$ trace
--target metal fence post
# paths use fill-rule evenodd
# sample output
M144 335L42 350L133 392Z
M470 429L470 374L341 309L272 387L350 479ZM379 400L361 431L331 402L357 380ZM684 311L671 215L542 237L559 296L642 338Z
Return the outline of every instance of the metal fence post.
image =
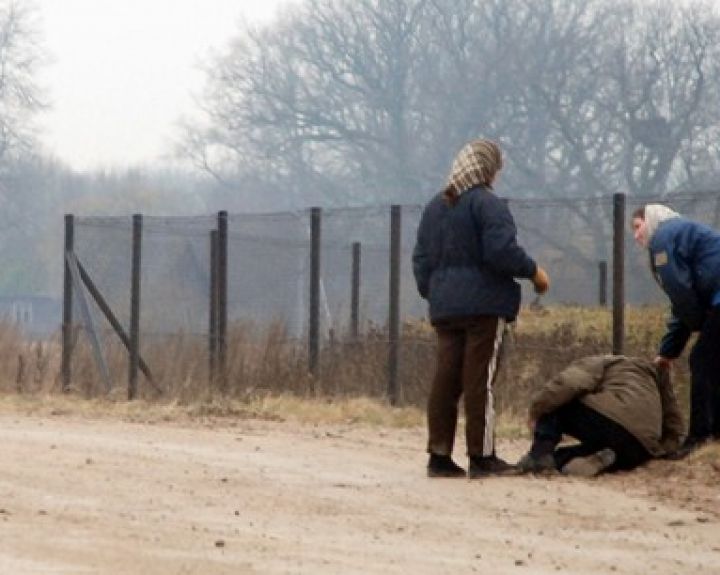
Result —
M310 285L308 351L308 362L310 372L313 376L317 375L319 364L320 307L321 271L321 233L322 209L318 207L312 207L310 214L311 219L310 256ZM313 382L311 392L315 391Z
M624 284L625 216L626 196L622 193L614 193L613 198L613 341L612 350L613 354L622 354L624 349L624 307L625 303Z
M219 211L217 217L217 244L216 248L217 268L217 315L216 324L217 368L219 375L219 389L224 395L228 391L227 368L227 319L228 315L227 304L228 282L228 215L226 211Z
M361 271L361 242L353 242L352 247L352 260L351 283L351 324L350 335L353 340L357 340L359 336L359 317L360 293Z
M394 406L398 404L399 397L398 382L399 346L400 332L400 273L401 251L401 205L391 205L390 236L389 313L389 345L388 368L388 397L390 404Z
M218 301L217 254L218 234L217 230L210 231L209 278L209 306L208 329L209 336L208 343L209 375L209 380L213 383L215 375L217 356L217 307Z
M607 305L607 261L599 261L598 268L598 300L599 306L604 307Z
M67 257L67 254L74 252L74 216L71 214L65 214L65 233L63 258L64 266L63 309L62 338L62 366L61 370L62 378L62 391L66 392L70 389L72 374L72 369L71 365L72 361L73 341L73 281Z
M133 401L137 396L138 381L140 334L140 309L141 287L141 262L143 215L135 214L132 219L132 255L131 288L130 334L128 393L128 399Z

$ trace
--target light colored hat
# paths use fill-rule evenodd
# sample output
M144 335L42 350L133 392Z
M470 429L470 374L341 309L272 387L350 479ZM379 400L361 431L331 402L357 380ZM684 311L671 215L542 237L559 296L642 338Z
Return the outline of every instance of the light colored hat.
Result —
M647 204L644 210L645 230L646 241L649 243L656 231L659 225L666 220L673 218L681 217L679 213L664 205L660 204Z

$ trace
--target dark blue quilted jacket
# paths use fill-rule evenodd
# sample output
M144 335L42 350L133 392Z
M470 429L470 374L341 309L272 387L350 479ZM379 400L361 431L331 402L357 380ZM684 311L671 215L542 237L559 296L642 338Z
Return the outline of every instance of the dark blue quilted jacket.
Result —
M680 354L692 332L700 329L712 305L713 299L720 290L720 233L703 224L683 218L672 218L661 223L651 239L649 247L651 264L659 283L670 299L672 308L672 318L668 326L668 331L661 344L660 354L665 357L674 358Z
M513 278L532 278L536 271L536 264L517 243L514 220L506 204L487 188L480 186L462 193L455 206L450 206L440 194L434 197L424 209L419 227L413 257L413 267L419 294L428 300L432 322L450 318L489 315L513 320L519 311L521 295L520 285Z

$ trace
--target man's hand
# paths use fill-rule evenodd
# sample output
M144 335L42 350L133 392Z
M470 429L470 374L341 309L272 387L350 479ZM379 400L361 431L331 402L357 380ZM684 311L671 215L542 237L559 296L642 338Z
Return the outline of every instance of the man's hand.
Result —
M527 422L527 427L531 434L534 433L535 425L536 425L536 421L532 416L528 416Z
M660 369L666 370L670 370L672 366L673 360L659 355L654 358L653 363Z

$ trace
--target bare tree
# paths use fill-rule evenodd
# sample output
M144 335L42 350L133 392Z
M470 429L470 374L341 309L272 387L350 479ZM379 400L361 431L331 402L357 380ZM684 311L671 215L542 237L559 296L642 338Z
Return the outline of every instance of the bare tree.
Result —
M622 0L306 0L269 27L241 30L235 42L208 67L208 91L202 103L208 123L191 131L185 143L199 165L221 178L233 179L308 202L345 203L392 198L403 201L424 198L441 184L449 160L462 143L481 134L499 139L507 149L512 169L507 170L504 187L521 196L607 198L617 190L639 195L660 194L703 171L697 162L711 162L707 149L718 126L718 17L714 8L698 2L683 6ZM592 204L578 205L578 216L590 219L595 211Z
M32 146L34 132L32 122L32 116L44 106L36 80L37 69L43 58L43 53L40 46L34 10L31 4L17 0L0 2L0 164L6 164L10 157L26 151Z
M390 3L373 0L309 0L270 29L243 30L237 41L209 69L208 95L204 106L211 125L194 144L202 143L206 152L196 156L206 162L214 145L224 152L224 162L235 161L243 171L263 171L286 189L302 185L304 193L334 204L401 195L411 197L422 183L417 167L423 166L427 136L425 111L419 107L420 84L416 80L428 46L420 34L427 25L428 0L398 0Z
M498 0L486 3L486 24L497 39L498 60L505 53L504 65L497 78L495 95L502 104L493 107L501 131L497 134L509 150L512 169L507 170L507 186L515 194L547 199L579 222L579 226L595 238L588 250L564 250L564 255L589 263L608 256L611 193L621 191L636 195L664 195L699 168L693 161L700 158L692 137L706 141L718 124L717 13L696 3L684 8L658 3L598 0ZM547 211L545 220L534 214L523 221L525 230L548 244L573 244L560 236ZM576 201L559 203L571 197Z
M34 150L35 137L34 115L44 107L36 78L37 71L44 58L39 35L35 9L31 3L18 0L0 1L0 247L0 258L5 272L0 288L11 291L38 285L43 274L42 268L32 265L36 260L33 255L40 234L44 231L41 227L47 220L30 217L43 212L46 198L37 178L27 171L27 161Z
M681 151L693 135L717 124L717 71L718 21L712 9L702 10L697 3L685 8L658 2L649 5L630 2L545 0L531 3L535 26L523 25L530 40L517 54L529 67L520 73L526 87L516 98L534 112L520 122L527 130L514 144L521 150L544 148L545 161L527 163L537 155L518 153L515 158L528 178L527 187L531 189L535 182L544 182L544 194L607 196L613 191L622 191L641 195L664 193ZM543 126L541 142L533 142L534 135L530 127L538 123Z

